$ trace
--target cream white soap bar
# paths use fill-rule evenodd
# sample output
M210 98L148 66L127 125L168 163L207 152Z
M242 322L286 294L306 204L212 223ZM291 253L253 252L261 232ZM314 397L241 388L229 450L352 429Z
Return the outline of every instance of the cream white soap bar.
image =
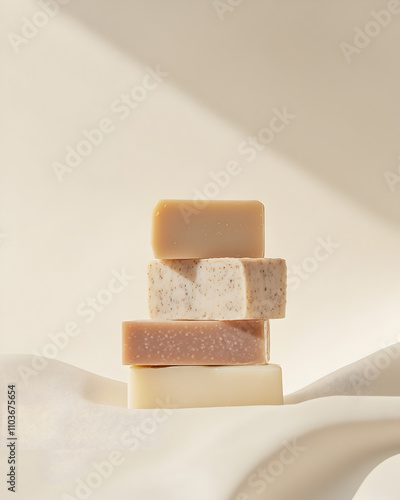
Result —
M213 367L197 366L151 367L131 366L128 387L128 407L134 409L144 409L161 407L176 408L191 408L225 406L278 405L283 404L282 373L280 365L269 364L263 365L226 367L226 366Z
M285 261L281 259L251 258L218 258L213 259L154 260L150 262L148 270L149 282L149 302L150 318L157 320L203 320L275 319L285 317L287 272Z

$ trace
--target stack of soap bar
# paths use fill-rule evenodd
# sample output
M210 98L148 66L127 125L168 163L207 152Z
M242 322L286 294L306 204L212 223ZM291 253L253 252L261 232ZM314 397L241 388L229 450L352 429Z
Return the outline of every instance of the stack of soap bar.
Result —
M130 366L128 404L129 408L153 408L166 398L172 408L274 404L282 404L282 375L279 365L269 364L269 320L285 317L286 297L286 265L283 259L264 259L264 207L259 201L227 201L199 202L184 200L161 200L154 209L152 242L155 258L148 267L150 321L128 321L123 323L123 363Z

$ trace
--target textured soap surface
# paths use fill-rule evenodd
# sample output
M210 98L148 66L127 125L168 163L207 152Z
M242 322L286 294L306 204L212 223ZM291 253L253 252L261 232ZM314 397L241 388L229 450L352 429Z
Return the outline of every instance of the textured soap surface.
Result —
M282 375L280 366L273 364L265 365L227 367L181 366L153 368L149 367L129 367L130 373L128 387L128 407L137 409L154 408L159 407L162 400L164 406L172 408L189 408L223 406L278 405L283 404Z
M151 321L128 321L123 323L122 331L123 335L122 343L123 359L123 365L147 365L151 366L172 365L234 365L265 364L269 359L269 321L243 321L167 321L163 322Z
M155 320L228 320L251 319L270 319L285 317L287 272L285 260L279 259L250 259L220 258L221 259L155 260L151 261L148 268L149 286L149 307L150 317Z
M160 259L184 259L230 257L248 257L255 258L264 256L265 225L264 206L260 201L204 201L182 200L160 200L153 211L152 228L152 245L155 258Z

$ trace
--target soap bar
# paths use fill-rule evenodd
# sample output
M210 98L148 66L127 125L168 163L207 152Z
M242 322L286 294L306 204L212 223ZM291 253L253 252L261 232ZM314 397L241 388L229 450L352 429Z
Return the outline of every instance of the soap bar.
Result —
M269 322L245 320L241 321L168 321L164 322L148 321L128 321L123 323L123 364L128 365L234 365L265 364L269 358Z
M282 381L282 373L279 365L268 364L266 365L225 367L185 366L163 367L130 367L130 372L128 388L128 407L137 409L156 408L161 406L172 408L191 408L221 406L276 405L283 404Z
M281 259L249 259L221 258L219 259L157 260L151 261L148 268L149 284L149 302L150 318L157 320L223 320L283 318L285 316L287 271L285 261Z
M264 205L258 201L232 201L160 200L153 211L152 232L152 245L155 258L160 259L185 259L231 257L248 257L255 258L264 257L264 226Z

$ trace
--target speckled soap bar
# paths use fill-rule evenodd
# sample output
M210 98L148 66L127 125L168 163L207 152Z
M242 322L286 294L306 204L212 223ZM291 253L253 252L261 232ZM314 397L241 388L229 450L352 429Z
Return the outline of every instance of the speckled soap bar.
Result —
M148 269L149 285L149 303L150 317L155 320L228 320L251 319L270 319L285 317L287 271L285 261L281 259L219 258L213 259L154 260L150 262Z
M140 366L147 365L153 366L178 365L236 365L265 364L269 359L269 322L258 320L233 321L127 321L123 323L122 335L123 364Z

